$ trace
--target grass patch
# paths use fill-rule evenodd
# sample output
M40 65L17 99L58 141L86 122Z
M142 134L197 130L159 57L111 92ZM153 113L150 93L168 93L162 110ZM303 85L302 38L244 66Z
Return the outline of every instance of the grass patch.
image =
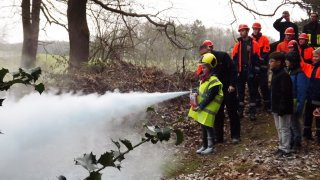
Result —
M203 166L203 163L200 158L199 158L195 156L195 157L192 158L192 161L188 159L184 159L178 158L177 160L168 162L165 163L162 168L164 173L164 176L167 178L172 178L178 176L182 174L189 174L195 172L198 168Z

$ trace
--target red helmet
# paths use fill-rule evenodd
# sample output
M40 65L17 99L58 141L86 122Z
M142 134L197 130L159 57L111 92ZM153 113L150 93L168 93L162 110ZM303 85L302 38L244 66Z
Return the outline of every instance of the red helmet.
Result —
M290 42L289 40L288 47L289 48L296 46L294 45L298 45L298 44L296 40L291 40Z
M309 40L309 38L307 34L306 33L302 33L300 34L298 39L300 40L301 39Z
M239 32L244 29L250 30L249 29L249 27L245 24L240 24L238 29L238 33Z
M252 29L253 28L261 29L261 24L257 22L256 22L252 25Z
M202 45L206 45L209 46L209 47L214 45L212 41L210 40L204 40L202 44Z
M291 35L295 35L295 31L294 28L290 27L288 27L285 31L284 35L285 34L288 35L286 34Z

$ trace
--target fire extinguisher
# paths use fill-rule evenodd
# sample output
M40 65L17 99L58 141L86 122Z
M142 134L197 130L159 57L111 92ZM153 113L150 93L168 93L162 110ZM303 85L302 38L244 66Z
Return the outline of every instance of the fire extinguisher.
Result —
M197 100L197 93L192 91L191 89L190 92L190 104L193 110L194 108L194 110L197 109L198 105Z

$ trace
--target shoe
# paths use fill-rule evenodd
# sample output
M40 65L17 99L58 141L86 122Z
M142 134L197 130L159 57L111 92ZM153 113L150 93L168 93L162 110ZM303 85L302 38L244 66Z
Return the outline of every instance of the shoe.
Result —
M282 153L283 151L281 149L277 149L277 150L272 153L272 154L276 156Z
M202 154L200 153L205 150L206 148L207 150L207 148L203 146L195 152L198 154Z
M201 152L201 155L208 155L214 153L215 151L214 147L209 147L207 148Z
M239 139L237 138L232 138L232 144L238 144L239 143Z

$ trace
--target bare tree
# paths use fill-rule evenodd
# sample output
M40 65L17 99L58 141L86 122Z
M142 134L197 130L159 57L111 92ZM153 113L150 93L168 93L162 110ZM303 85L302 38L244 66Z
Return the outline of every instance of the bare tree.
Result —
M32 0L32 4L30 0L22 0L21 6L22 10L22 14L23 36L23 42L21 62L22 67L26 68L30 68L34 66L35 64L36 56L38 45L39 30L40 14L41 0Z
M77 67L83 63L88 61L89 53L89 41L90 33L88 28L86 12L87 2L87 0L69 0L68 3L67 18L68 16L68 31L69 35L70 47L69 66L72 68Z

